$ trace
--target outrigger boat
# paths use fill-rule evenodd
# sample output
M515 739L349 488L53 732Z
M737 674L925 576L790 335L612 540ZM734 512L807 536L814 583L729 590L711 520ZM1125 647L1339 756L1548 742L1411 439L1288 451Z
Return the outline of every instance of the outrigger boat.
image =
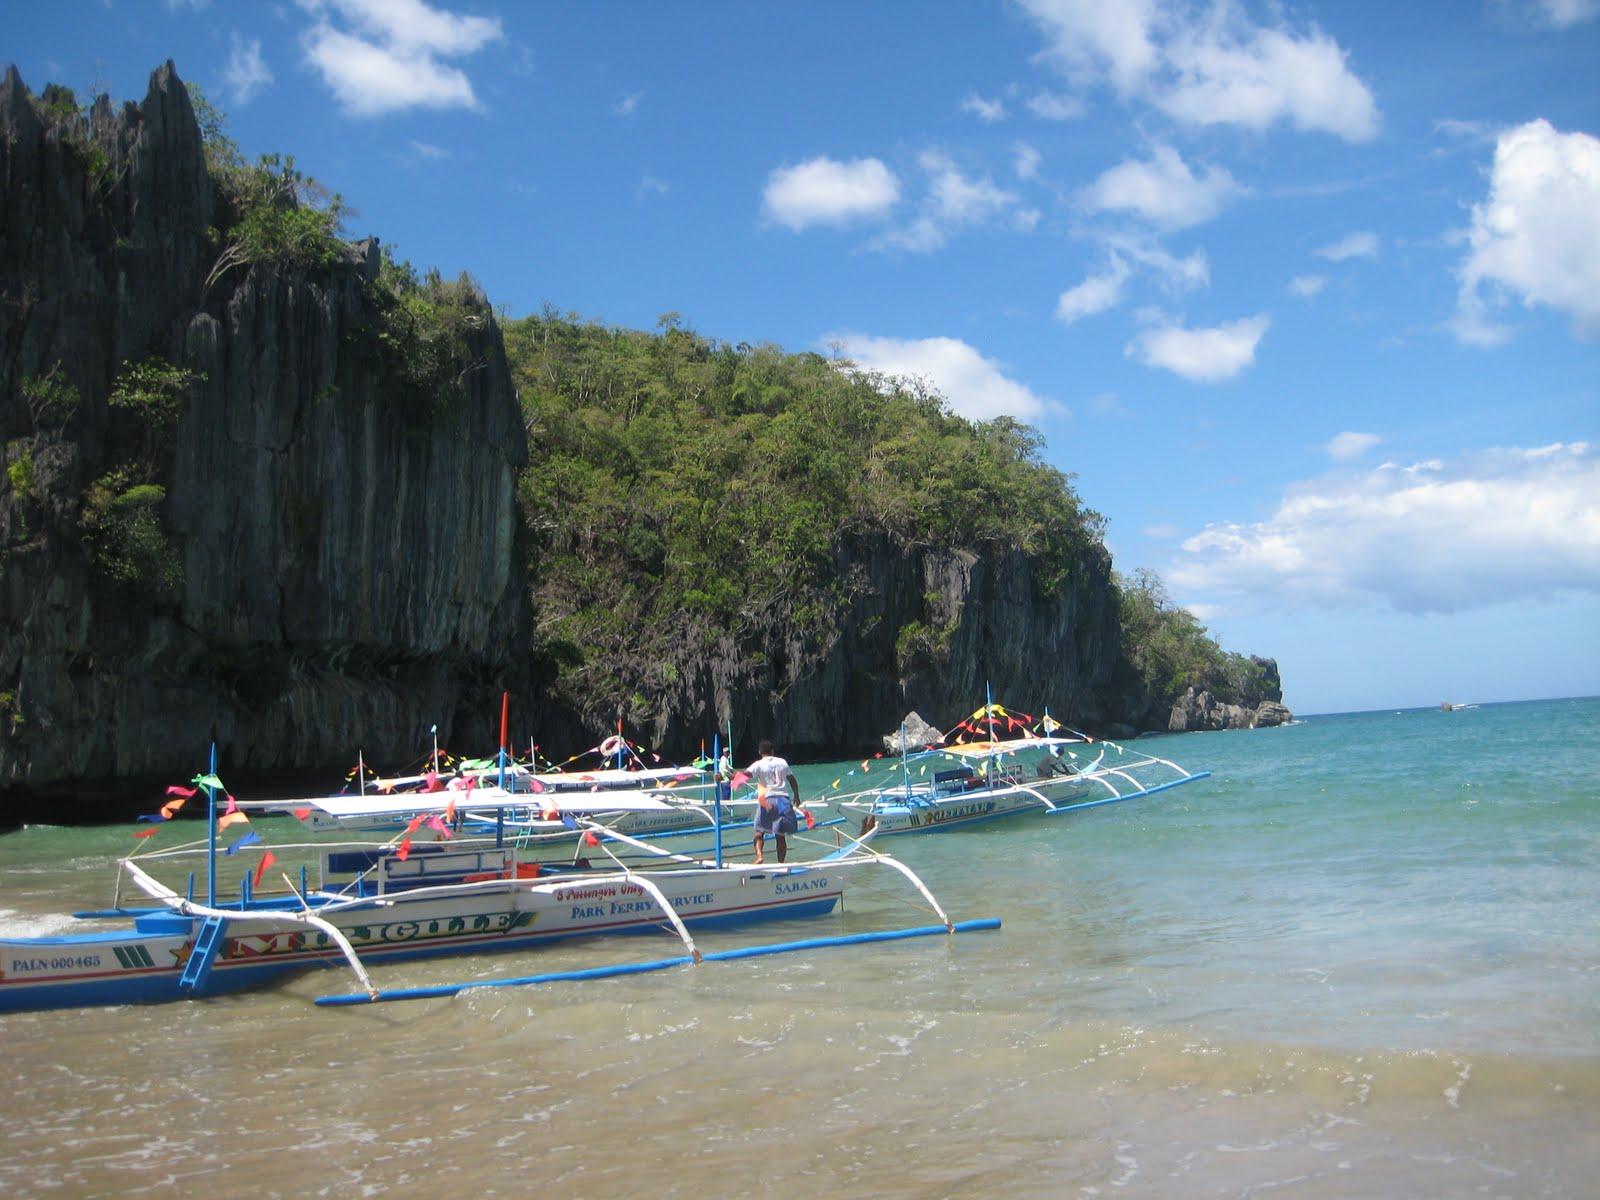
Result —
M826 795L823 800L842 813L858 836L940 832L1008 818L1036 815L1053 816L1145 797L1208 777L1210 772L1189 772L1167 759L1130 751L1114 742L1097 741L1050 718L1011 712L990 700L947 735L957 741L909 750L902 729L900 762L890 765L890 777L872 788Z
M825 945L997 928L998 920L953 922L910 868L853 840L814 862L759 866L726 864L719 845L712 861L669 853L595 822L595 810L648 810L661 802L641 793L569 794L544 799L581 826L597 848L614 841L661 860L659 868L638 869L613 856L607 865L528 863L504 837L411 844L424 825L447 837L444 817L455 797L436 794L330 797L309 802L331 817L411 815L405 835L383 843L312 843L275 849L316 860L315 880L304 862L297 883L283 871L284 892L257 891L277 857L251 829L223 854L250 842L261 857L230 895L219 892L217 829L236 813L217 814L217 796L226 793L214 770L194 781L208 796L208 838L201 844L121 858L115 906L76 917L119 922L115 929L52 937L0 938L0 1012L175 1000L222 994L267 984L301 968L347 963L362 986L355 994L319 998L318 1004L346 1004L447 994L464 989L593 977ZM676 933L686 953L670 958L579 972L454 984L417 991L379 991L367 973L366 964L452 954L515 950L578 935L667 930ZM937 915L939 924L702 954L688 929L793 917L821 917L840 904L849 872L868 866L897 870L911 882ZM193 873L183 892L158 879L149 867L192 861L199 854L207 859L204 899L196 899ZM477 810L501 812L526 804L526 796L487 787L472 798ZM139 907L121 904L124 881L152 902Z

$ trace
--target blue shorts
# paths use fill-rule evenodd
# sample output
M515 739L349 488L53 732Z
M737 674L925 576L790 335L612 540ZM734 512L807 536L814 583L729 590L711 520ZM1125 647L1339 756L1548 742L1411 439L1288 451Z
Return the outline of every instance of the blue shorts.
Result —
M756 832L763 834L789 834L797 832L797 818L792 806L785 800L775 800L771 807L758 807L754 823Z

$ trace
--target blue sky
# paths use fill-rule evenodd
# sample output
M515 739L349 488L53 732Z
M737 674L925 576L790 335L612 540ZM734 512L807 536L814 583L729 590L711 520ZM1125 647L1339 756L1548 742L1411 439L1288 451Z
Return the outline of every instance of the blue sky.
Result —
M52 80L136 100L164 58L218 101L245 153L286 152L354 206L350 235L377 234L420 267L470 271L513 317L550 305L605 322L650 329L669 310L712 339L841 352L864 366L929 377L962 413L1028 419L1108 527L1118 569L1152 566L1229 648L1277 656L1291 707L1310 712L1600 693L1600 0L1463 0L1451 3L1206 3L1008 0L985 3L493 3L486 0L302 0L272 4L197 0L7 1L7 54L35 89Z

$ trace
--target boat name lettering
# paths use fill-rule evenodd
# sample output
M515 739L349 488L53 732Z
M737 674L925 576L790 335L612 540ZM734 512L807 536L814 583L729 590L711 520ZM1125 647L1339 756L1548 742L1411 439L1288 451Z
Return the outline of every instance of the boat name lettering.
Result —
M994 800L985 802L954 806L943 806L931 809L924 813L913 813L910 818L910 824L914 825L935 824L955 819L987 813L993 810L995 806Z
M776 894L788 894L801 893L813 890L826 889L829 880L824 876L819 877L776 882L774 889Z
M101 957L97 955L62 956L46 958L13 959L8 966L10 971L20 973L31 973L45 971L61 971L77 969L92 969L101 966Z

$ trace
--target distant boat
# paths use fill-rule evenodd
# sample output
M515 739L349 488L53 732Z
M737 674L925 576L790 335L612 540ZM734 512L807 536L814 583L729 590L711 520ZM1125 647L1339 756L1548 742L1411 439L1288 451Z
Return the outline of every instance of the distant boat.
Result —
M1463 711L1476 709L1480 706L1475 703L1461 704L1445 701L1441 703L1441 711L1446 712Z

